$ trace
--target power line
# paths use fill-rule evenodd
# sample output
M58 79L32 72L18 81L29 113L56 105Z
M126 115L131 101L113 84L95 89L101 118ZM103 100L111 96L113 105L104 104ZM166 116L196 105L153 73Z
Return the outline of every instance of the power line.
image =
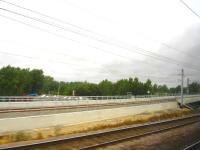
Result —
M14 53L4 52L5 51L0 51L0 54L11 56L13 56L22 57L27 59L38 60L36 61L41 60L39 57L34 57L22 55ZM60 64L65 64L72 65L78 67L76 66L81 66L79 65L78 65L71 63L61 61L57 61L49 59L46 59L41 61L52 62ZM98 73L106 75L106 73L100 72ZM105 70L109 71L111 70L107 69ZM82 71L77 71L80 72ZM145 76L148 77L150 76ZM151 76L154 77L156 76ZM99 69L101 69L100 67ZM157 78L159 78L158 76Z
M40 58L27 56L14 53L11 53L0 51L0 54L12 56L23 57L23 58L37 60L37 61L41 59ZM140 77L152 78L152 80L158 79L159 81L160 79L163 80L163 82L167 80L168 82L168 77L163 77L148 75L146 75L134 74ZM50 59L45 59L47 60L43 60L41 61L52 62L60 64L67 64L75 66L80 66L78 65L77 65L65 62L52 60ZM108 75L105 73L100 72L100 74L101 74ZM77 72L82 73L82 71L75 71Z
M72 63L65 62L52 60L50 59L41 59L37 57L34 57L22 55L14 53L11 53L0 51L0 54L12 56L22 57L27 59L40 60L44 61L57 63L61 64L65 64L77 66L81 66L80 65L76 65Z
M2 2L12 5L17 7L31 12L37 14L51 19L62 23L65 24L69 25L76 28L89 32L96 34L99 34L97 33L92 31L81 27L66 21L53 17L45 14L38 11L33 10L22 6L18 5L14 3L9 2L4 0L0 0Z
M179 1L188 9L196 16L199 18L200 18L200 15L197 13L188 5L182 0Z
M19 57L17 56L29 59L35 59L33 60L38 59L39 59L39 58L28 56L22 55L11 53L0 51L0 53L6 55L16 56Z
M148 56L150 55L142 54ZM155 58L155 56L150 56L153 57ZM141 53L140 52L140 54L141 54ZM167 57L167 59L168 59L168 58ZM177 64L177 63L176 62L176 64Z
M26 8L22 6L20 6L16 4L2 0L1 0L2 2L18 7L22 9L24 9L37 14L44 16L59 22L72 26L85 31L89 32L93 34L97 34L99 35L98 33L88 30L73 24L50 16L39 12L31 9ZM179 62L173 59L160 55L151 52L140 48L140 51L136 50L135 49L136 53L147 56L155 58L156 57L157 57L156 60L159 57L166 59L168 60L166 61L173 61L177 64L175 65L181 65L178 63L182 63L184 62ZM95 40L108 44L113 45L112 41L111 43L104 40L102 40L98 38L92 36L92 38L89 34L89 36L85 34L78 32L78 33L74 31L68 29L69 32L72 32L78 34L82 36L86 36L86 37L94 39L95 38ZM185 53L183 51L177 50L179 49L174 49L174 48L165 43L161 43L163 42L159 43L171 49L173 49L181 53ZM36 19L36 21L41 21L40 19L31 17L31 18L29 16L29 20L30 19ZM116 43L115 46L119 47L124 49L125 48L118 44L116 46ZM184 54L191 57L193 57L192 55L188 54ZM190 64L184 64L187 65L189 67L192 65ZM48 22L44 22L47 23L48 23L49 26L50 24ZM61 28L65 30L66 30L66 28L64 29L63 27ZM131 50L127 50L132 52L132 48ZM141 50L145 52L141 53ZM117 43L121 42L119 41L117 41ZM55 25L56 24L51 24L51 25ZM58 27L60 28L60 26L55 26ZM145 53L149 53L150 54L145 54ZM194 67L192 68L196 70ZM138 47L135 48L139 49ZM20 14L18 13L17 13L18 15ZM154 55L152 56L149 55ZM43 21L42 23L44 23Z
M66 39L79 44L92 48L103 51L103 52L114 55L115 56L122 58L125 60L130 59L130 57L128 57L116 54L111 52L97 47L89 44L85 43L69 38L66 37L66 36L59 34L58 34L54 32L52 32L48 30L44 29L34 25L29 24L24 22L10 17L0 14L0 16L5 18L19 23L30 27L41 31L44 32L45 32L54 36L58 36L57 37Z
M175 47L165 43L161 41L156 39L152 39L151 37L146 38L154 42L158 43L163 46L169 49L174 50L179 53L184 55L188 57L189 56L191 58L195 59L199 61L200 59L200 57L195 55L189 54L191 53L186 53L186 52Z
M18 22L29 26L35 28L49 33L60 37L64 37L65 39L65 36L62 36L56 33L52 32L51 32L48 30L35 26L31 25L15 19L2 15L0 16L7 18L11 20L16 21ZM99 48L98 47L89 45L75 40L67 38L69 40L73 41L74 42L78 42L80 44L86 45L93 48L103 51L107 53L114 54L116 56L118 56L126 59L130 57L127 57L116 54L113 53ZM141 53L139 53L146 56L150 56L150 55ZM151 56L152 57L156 59L156 57L155 56ZM5 10L7 9L2 9L4 10ZM17 14L19 14L18 12ZM1 9L3 8L0 8Z
M130 59L130 57L124 56L114 53L111 52L97 47L95 46L93 46L89 44L85 43L75 40L68 38L67 38L64 36L50 31L36 26L26 23L23 22L13 18L3 15L0 14L0 16L4 17L5 18L19 23L30 27L41 31L47 32L49 34L53 34L51 35L57 36L61 38L64 38L73 42L75 42L82 45L90 47L95 49L100 50L106 53L111 54L118 57L123 58L125 60ZM151 65L150 63L145 62L146 64ZM64 55L66 55L65 53Z
M144 38L157 43L169 49L171 49L177 51L179 53L184 55L188 57L194 58L199 61L200 59L200 57L198 56L187 53L175 47L161 41L157 39L152 39L152 37L147 37L143 35L140 34L140 36L142 36ZM103 35L96 32L83 28L79 26L77 26L78 28L92 33L94 34ZM16 6L17 5L12 3L12 5ZM39 13L41 14L39 15L45 15L43 14ZM16 7L20 7L19 5ZM77 7L77 8L81 9L78 7ZM57 18L56 21L58 21ZM70 4L72 4L71 2ZM104 34L103 36L105 36ZM33 13L33 10L32 11Z
M47 33L52 34L56 36L61 37L66 39L80 44L83 45L89 46L89 47L97 49L107 53L113 54L113 53L112 52L101 49L95 46L90 45L85 43L83 43L79 41L68 38L67 38L64 36L50 31L39 27L28 24L18 20L14 19L13 18L2 15L1 15L2 17L7 18L16 22L21 23L23 24L31 27L34 28L47 32ZM0 8L1 10L8 11L8 12L16 14L27 18L32 19L36 21L37 21L50 25L50 26L54 26L53 24L49 23L45 21L43 21L40 19L39 19L32 17L27 16L16 12L12 11L2 8ZM113 55L127 59L128 57L117 55L119 54L115 54ZM64 28L59 26L55 26L56 27L61 28L59 29L63 29L65 30ZM68 31L73 32L72 30L68 30Z
M105 36L96 32L86 29L74 24L70 23L66 21L64 21L60 19L53 17L50 16L45 14L31 9L18 5L14 3L9 2L4 0L0 0L1 1L3 2L14 6L20 8L31 12L37 14L51 19L62 23L79 29L90 33L100 35L98 36L102 36L106 37ZM160 44L170 49L176 50L178 52L185 55L199 60L200 57L199 57L186 53L185 52L171 46L165 43L158 40L150 39L151 40ZM110 37L109 39L111 39ZM117 42L119 42L118 40Z
M18 55L18 54L11 54L11 53L10 54L5 52L0 52L8 55L12 55L12 56L20 56L20 57L30 58L30 59L36 59L32 57L29 57L30 56ZM60 61L58 62L57 60L56 63L63 63L63 64L66 64L65 62L60 62ZM19 22L28 25L29 25L23 22ZM31 25L31 27L35 27ZM41 29L41 28L37 28L37 29ZM156 78L159 78L159 77L156 77ZM51 32L49 32L50 34ZM147 77L149 77L148 75ZM1 15L2 16L2 15ZM16 21L16 20L15 21ZM67 64L68 64L68 63ZM71 65L71 64L70 64Z
M14 53L11 53L0 51L0 54L11 56L24 57L22 58L30 59L38 61L39 60L47 62L55 63L59 64L63 64L66 65L66 64L71 66L80 67L80 65L79 64L75 64L67 62L60 61L49 59L41 59L37 57L34 57L22 55ZM75 70L76 72L83 73L83 71ZM98 74L102 74L106 75L106 73L101 72ZM101 69L100 67L99 69Z
M92 37L89 35L84 34L79 32L67 29L66 28L50 22L44 21L44 20L33 17L27 16L29 15L24 15L20 13L3 8L0 8L1 10L6 11L10 13L14 14L30 19L43 23L48 25L53 26L66 31L81 35L82 36L86 36L88 38L92 38L94 40L114 46L124 49L129 50L127 51L133 52L132 49L133 51L132 47L131 49L121 45L117 43L110 42L105 40L100 39L96 37ZM164 58L164 61L167 61L171 63L172 60L176 65L180 65L180 62L177 61L168 57L160 55L157 54L140 48L140 50L135 50L134 54L135 53L136 53L146 56L151 57L155 59L163 61ZM186 65L190 68L192 68L192 69L200 71L189 64L184 64Z
M136 75L140 77L152 78L150 79L153 80L158 79L156 80L166 82L170 83L168 77L170 76L166 77L161 77L157 76L147 75L135 74L134 72L134 75ZM39 61L38 60L41 58L27 56L13 53L11 53L0 51L0 54L12 56L23 57L27 59L31 59ZM52 62L60 64L67 64L75 66L77 66L77 65L65 62L52 60L48 59L49 60L41 60L43 61ZM100 72L100 74L101 74L108 75L105 73ZM77 71L75 72L79 72L81 71Z
M66 21L64 21L60 19L53 17L37 11L21 6L14 3L9 2L4 0L0 0L2 2L6 3L10 5L12 5L19 8L26 10L39 15L49 18L56 21L64 24L69 25L71 26L79 29L93 34L97 34L99 36L104 36L105 38L105 35L100 34L96 32L89 30L79 26ZM199 60L199 57L197 57L193 55L186 53L185 52L171 46L165 43L158 40L155 40L149 39L160 44L170 49L173 49L177 51L178 52L190 57L194 58L194 57ZM114 39L115 41L120 42L118 41ZM108 39L113 39L111 38L110 38ZM107 36L106 38L108 38Z
M3 0L1 0L1 1L15 6L29 11L33 12L37 14L42 15L44 16L60 22L70 25L83 30L94 33L94 32L91 31L80 27L70 23L62 21L62 20L46 15L37 11L32 10L15 4L13 3L8 2ZM32 17L25 15L12 11L6 9L2 9L2 10L7 11L11 13L16 13L14 14L20 15L27 18L32 19L36 21L38 21L46 24L56 26L54 27L60 28L66 30L66 28L65 28L61 26L59 26L55 24L50 23L40 19ZM153 53L149 51L142 49L138 50L140 51L135 50L137 54L138 53L146 56L150 56L140 52L142 50L147 53L149 53L155 56L151 56L149 57L154 57L154 59L156 54L156 57L161 57L165 59L169 59L169 61L173 61L177 62L177 61L167 57ZM76 34L78 34L82 36L87 36L85 37L91 38L96 40L107 44L111 44L113 45L112 41L111 43L92 36L92 37L82 33L67 29L68 30L66 31L72 32ZM124 48L118 44L116 45L115 43L115 46L119 46L117 47ZM170 48L169 46L165 44L167 46ZM160 43L163 44L164 46L164 43ZM95 34L97 34L96 32ZM137 46L136 48L138 48Z
M8 2L4 0L0 0L3 2L17 7L22 9L27 10L34 13L44 16L59 22L72 26L85 31L89 32L93 34L97 34L103 36L100 34L87 29L81 27L65 21L61 20L57 18L53 17L50 16L39 12L28 8L26 8L22 6L20 6L16 4L9 2ZM175 49L167 44L165 43L161 43L163 42L159 43L171 49L173 49L182 53L184 53L184 52L177 49ZM151 53L153 52L146 51L146 52ZM95 36L95 40L98 40L100 39L96 39L96 38ZM79 33L75 32L77 33L75 34L81 34ZM83 36L89 36L87 35L83 34L85 35ZM189 55L190 57L194 57L190 55ZM184 54L186 55L188 56L188 54ZM116 41L119 42L121 41ZM103 42L105 42L104 40ZM71 30L70 31L71 33Z

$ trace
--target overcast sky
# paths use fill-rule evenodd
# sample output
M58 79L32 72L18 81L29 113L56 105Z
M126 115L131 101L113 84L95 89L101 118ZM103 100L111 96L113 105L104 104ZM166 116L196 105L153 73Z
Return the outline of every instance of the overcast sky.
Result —
M119 79L138 76L141 80L152 79L155 83L162 84L166 84L170 86L179 84L179 75L181 68L184 68L187 76L194 80L198 80L200 73L200 69L199 65L200 61L200 18L197 17L178 0L83 0L41 0L5 0L18 5L47 15L56 19L49 18L4 2L0 1L0 11L0 67L8 65L25 68L32 68L42 69L45 75L49 75L53 77L57 80L68 81L81 81L98 82L104 79L115 81ZM196 0L184 0L196 13L200 14L200 1Z

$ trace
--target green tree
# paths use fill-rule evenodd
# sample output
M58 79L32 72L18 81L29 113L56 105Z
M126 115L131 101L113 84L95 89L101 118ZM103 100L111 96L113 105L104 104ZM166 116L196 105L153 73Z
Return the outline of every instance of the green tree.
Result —
M102 81L98 84L99 92L100 95L108 96L113 95L113 85L111 81L108 81L107 79Z
M122 80L118 80L114 85L114 91L115 95L126 95L127 93L127 91L128 93L130 88L129 85L129 81L126 79L120 79Z
M189 85L189 90L191 94L195 94L200 93L200 83L196 82L194 82Z
M148 94L149 91L152 95L153 88L152 87L152 83L150 79L148 79L144 84L144 90L145 94Z
M37 93L41 94L42 93L43 85L44 77L43 72L42 70L34 69L30 71L31 79L31 86L30 84L31 88L31 92L33 93Z
M146 82L141 82L137 77L133 78L119 80L115 82L108 81L107 79L102 81L98 84L86 82L60 82L60 86L59 95L72 95L72 91L74 90L76 95L82 95L82 96L86 95L88 96L103 95L107 96L112 95L125 95L129 92L132 92L133 95L142 95L147 94L147 90L154 94L176 93L180 93L180 86L173 88L168 89L167 85L161 85L153 84L149 78ZM10 96L17 95L26 95L35 92L39 94L53 94L53 95L57 94L59 86L59 82L54 80L52 77L43 75L43 71L36 69L31 70L29 69L22 69L15 67L7 66L0 69L0 95L6 95ZM200 93L200 84L197 82L193 82L195 83L190 84L189 88L191 93Z

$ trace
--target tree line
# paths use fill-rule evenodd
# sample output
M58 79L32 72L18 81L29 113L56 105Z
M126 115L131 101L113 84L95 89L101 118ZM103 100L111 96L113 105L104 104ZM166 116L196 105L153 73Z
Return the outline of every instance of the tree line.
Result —
M128 91L134 95L160 94L169 94L169 93L173 94L180 93L180 86L172 88L168 88L167 85L161 85L153 84L149 78L144 82L140 81L137 77L134 78L122 79L115 82L112 82L106 79L102 81L97 84L96 83L82 82L59 82L55 80L52 77L44 75L43 71L38 69L22 69L18 67L7 66L0 69L0 96L13 96L17 95L20 96L31 94L29 93L46 94L57 95L59 91L59 95L66 95L71 96L74 90L75 91L75 95L80 96L103 96L122 95L126 95ZM189 89L190 93L200 93L200 83L194 82L189 85ZM183 90L186 92L186 88Z

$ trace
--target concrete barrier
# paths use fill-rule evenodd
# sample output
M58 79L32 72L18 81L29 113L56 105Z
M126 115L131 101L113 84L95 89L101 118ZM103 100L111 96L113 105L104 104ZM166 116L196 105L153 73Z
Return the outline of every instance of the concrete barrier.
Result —
M161 103L146 105L133 106L108 109L93 110L87 111L68 113L64 113L48 115L32 116L25 117L9 118L0 119L0 134L2 134L5 132L18 131L23 130L27 130L39 128L43 128L52 126L63 125L72 125L90 122L105 120L120 117L131 115L139 114L141 113L152 112L170 109L174 109L178 108L177 103L178 102L167 102L165 103Z

